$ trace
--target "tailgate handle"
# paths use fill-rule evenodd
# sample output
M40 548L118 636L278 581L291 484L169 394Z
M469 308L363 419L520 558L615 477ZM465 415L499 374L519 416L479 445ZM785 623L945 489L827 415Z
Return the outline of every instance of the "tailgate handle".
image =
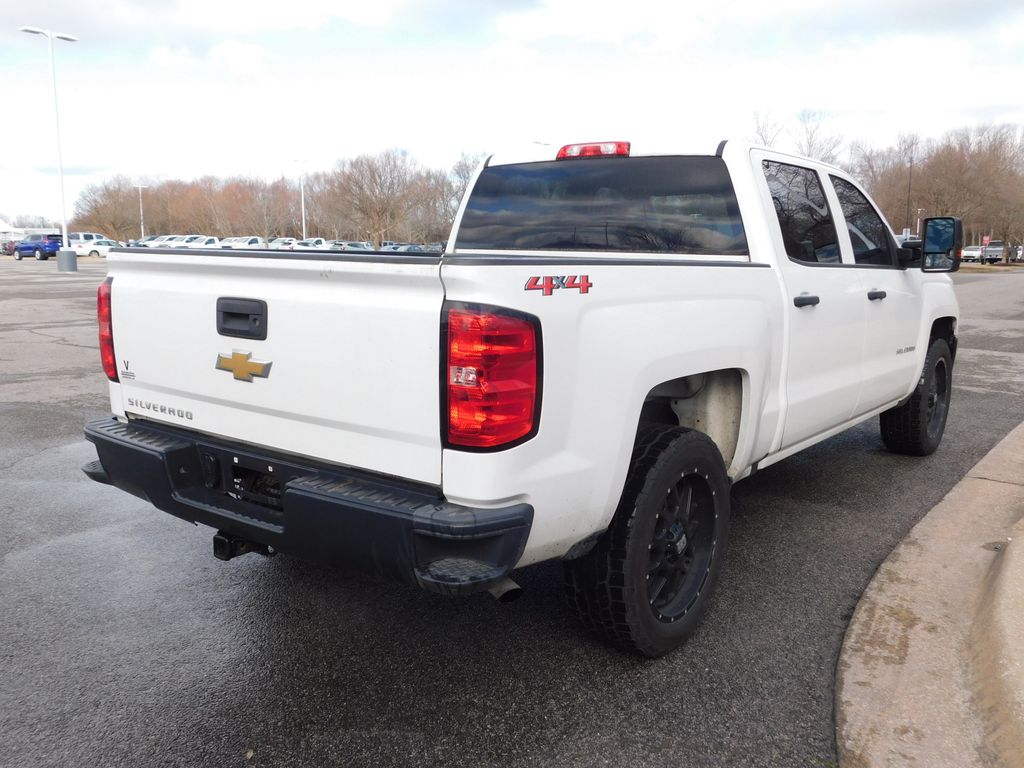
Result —
M220 297L217 301L217 330L219 335L232 337L262 340L267 339L267 305L265 301L252 299L225 297Z

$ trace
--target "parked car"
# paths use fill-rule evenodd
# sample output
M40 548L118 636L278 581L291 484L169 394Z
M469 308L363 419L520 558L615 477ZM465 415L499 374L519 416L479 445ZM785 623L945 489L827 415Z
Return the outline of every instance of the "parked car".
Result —
M628 650L655 657L676 648L695 630L709 605L726 556L732 484L860 423L877 418L880 442L893 452L924 456L939 448L950 406L959 313L950 273L959 267L963 222L949 217L923 219L924 248L897 248L888 225L866 194L843 170L809 159L730 142L671 147L666 155L632 154L626 142L550 145L490 156L459 207L450 254L387 259L321 252L322 262L282 253L254 259L197 254L186 266L129 253L114 261L97 294L100 355L114 413L85 427L99 455L83 471L182 519L213 527L213 554L224 561L246 553L287 554L397 578L447 597L486 590L514 598L511 569L558 558L567 598L588 626ZM928 469L899 462L889 477L852 479L844 492L878 494L883 519L885 487ZM273 590L288 589L279 572L259 576ZM790 472L813 472L819 451ZM191 557L167 565L195 569Z
M166 243L173 238L178 236L172 235L160 235L162 236L157 236L145 243L144 245L151 248L166 247Z
M21 260L24 256L31 255L37 260L43 261L48 259L50 255L55 255L62 247L62 236L58 234L30 234L16 244L14 256L15 260Z
M262 237L252 236L242 236L229 238L219 241L219 247L229 249L263 249L267 247L266 241Z
M81 241L73 247L77 256L89 256L95 258L99 257L106 258L109 252L112 248L123 247L123 243L109 239L98 239L100 240Z
M984 246L983 251L982 258L984 262L989 264L1001 262L1003 260L1004 248L1004 242L1001 240L991 240L988 245Z
M221 241L219 238L212 236L205 236L200 235L196 236L189 236L184 247L191 249L212 248L218 248Z
M72 232L68 234L69 243L69 247L79 255L83 255L78 246L84 243L90 243L93 241L111 239L106 235L94 232Z
M983 248L982 246L965 246L962 251L962 256L961 260L964 262L976 262L980 261Z
M278 237L270 241L268 245L269 249L279 250L284 249L290 249L298 242L296 238L288 237Z
M190 236L186 235L173 235L175 236L170 236L161 242L159 247L172 248L185 247L186 242Z
M331 250L352 251L373 251L374 247L371 243L360 241L332 240L327 243L326 248Z
M130 241L128 245L131 247L146 247L152 242L160 236L154 235L150 235L142 238Z
M324 249L327 245L327 241L323 238L318 237L314 238L309 238L296 242L293 247L293 250L319 250Z

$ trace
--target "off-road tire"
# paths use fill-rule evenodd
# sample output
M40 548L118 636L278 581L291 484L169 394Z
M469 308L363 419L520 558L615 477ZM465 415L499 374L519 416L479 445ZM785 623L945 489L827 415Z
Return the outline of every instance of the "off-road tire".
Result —
M952 375L953 361L949 346L942 338L932 340L927 353L922 373L912 396L904 405L890 409L880 414L880 432L883 443L890 451L913 455L923 456L932 454L940 444L948 415L952 386Z
M681 645L699 625L719 575L726 548L730 505L730 483L719 449L705 434L662 424L643 424L638 432L622 497L609 527L587 555L564 563L566 595L585 625L621 647L649 657L659 657Z

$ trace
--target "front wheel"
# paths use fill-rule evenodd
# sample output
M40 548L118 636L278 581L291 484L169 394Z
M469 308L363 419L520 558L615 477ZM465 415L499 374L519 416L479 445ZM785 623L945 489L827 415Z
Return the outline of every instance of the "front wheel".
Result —
M948 344L944 339L934 339L930 344L921 376L911 398L904 405L891 409L880 414L880 431L883 442L888 449L895 452L923 456L932 454L940 444L949 412L953 360Z
M660 424L642 425L638 433L624 491L610 527L587 555L565 563L566 593L584 622L620 646L649 657L658 657L680 646L698 626L718 578L727 540L730 482L721 456L715 444L702 433Z
M21 252L16 250L13 255L15 260L22 260L23 256L22 256Z

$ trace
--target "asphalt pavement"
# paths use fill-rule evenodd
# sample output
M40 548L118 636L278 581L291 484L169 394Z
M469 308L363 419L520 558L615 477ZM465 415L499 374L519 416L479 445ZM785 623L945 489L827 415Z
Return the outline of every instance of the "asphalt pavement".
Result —
M1024 414L1024 272L954 276L963 311L950 417L940 451L924 460L888 454L872 421L765 470L734 488L732 540L718 594L701 628L680 651L654 662L627 656L586 634L563 603L558 563L541 564L517 572L526 594L507 606L484 595L454 601L396 584L381 584L293 559L251 555L224 563L211 557L211 530L191 526L119 491L90 482L78 469L95 455L80 433L84 421L107 413L106 385L96 352L95 293L106 262L82 259L79 273L57 273L55 264L3 259L0 265L0 766L104 766L547 765L828 766L835 765L834 672L847 623L871 575L898 542Z

